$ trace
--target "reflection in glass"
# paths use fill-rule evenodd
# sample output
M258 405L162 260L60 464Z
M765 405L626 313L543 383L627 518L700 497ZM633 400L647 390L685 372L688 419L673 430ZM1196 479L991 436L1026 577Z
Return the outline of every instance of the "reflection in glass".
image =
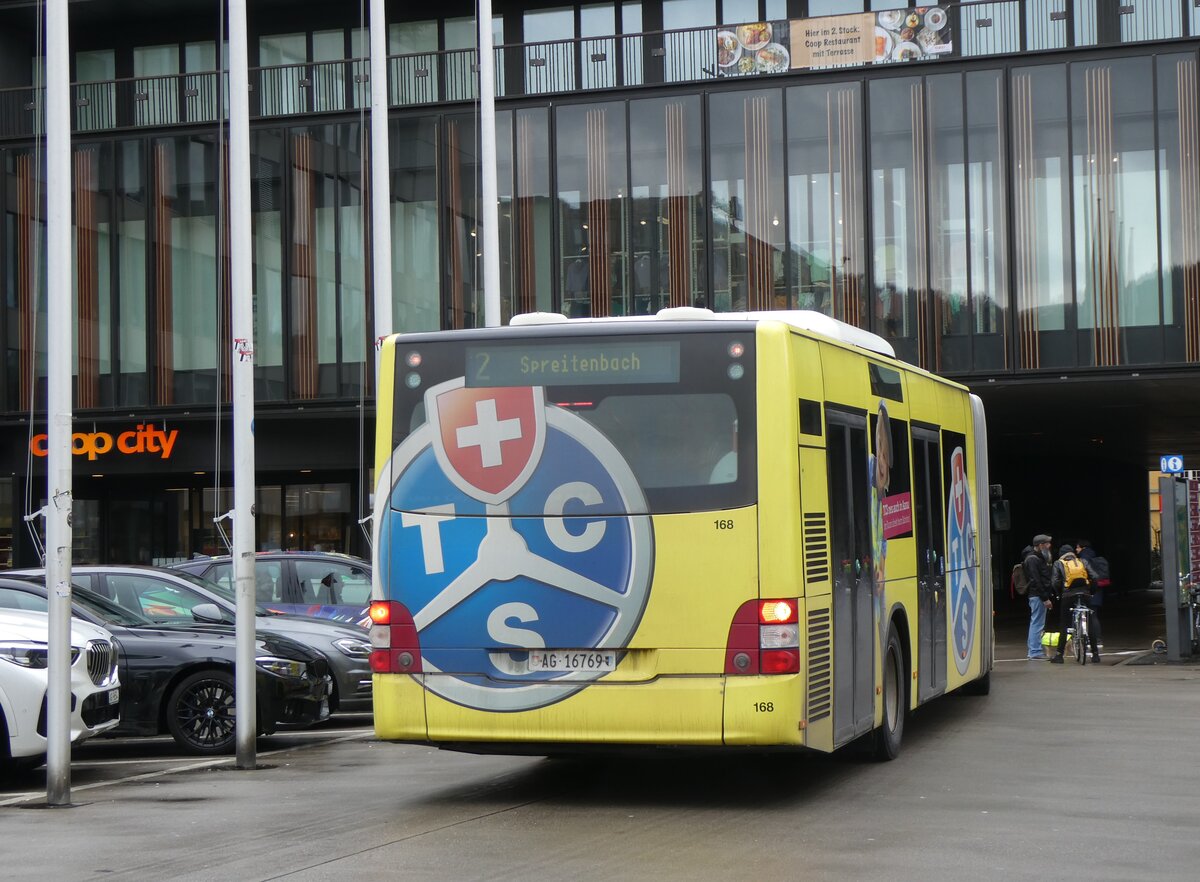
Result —
M552 310L553 277L551 258L552 234L548 121L545 107L498 113L497 124L501 260L501 321L506 324L511 314Z
M6 269L4 282L7 337L6 354L7 397L9 409L29 411L36 401L44 410L46 366L46 298L37 295L45 289L46 260L44 244L45 240L44 186L32 151L5 150L6 197L5 228Z
M428 117L391 119L389 145L391 157L392 303L394 327L398 332L441 329L437 175L438 130L436 120Z
M750 92L728 92L710 96L709 137L711 156L711 208L713 225L711 307L717 311L787 308L788 294L784 279L783 164L782 100L779 89Z
M110 200L112 192L110 147L106 144L78 146L73 153L74 222L72 322L77 331L72 342L75 380L75 407L89 408L111 403L111 247Z
M962 78L958 73L926 77L929 166L929 197L928 214L931 306L933 311L934 370L964 370L970 366L969 332L967 223Z
M634 2L623 2L620 6L621 26L620 30L623 35L620 45L622 62L621 61L622 85L641 85L644 81L643 53L645 49L645 42L643 36L642 6L640 0Z
M1183 36L1182 25L1178 0L1139 0L1139 2L1128 4L1130 12L1119 16L1121 41L1127 42L1157 40L1177 38Z
M259 38L259 97L261 114L265 116L297 114L307 109L307 91L300 85L306 74L305 65L307 61L307 36L303 33L265 35Z
M1005 178L1005 138L1003 89L1004 77L1001 71L973 71L965 74L966 104L968 179L970 295L974 334L972 364L977 371L1006 367L1008 363L1004 312L1008 304L1007 231L1008 225Z
M716 0L662 0L663 30L670 32L663 36L665 82L678 82L705 79L712 75L706 71L715 70L716 56L716 43L709 28L716 24Z
M808 7L808 13L810 17L844 14L863 11L863 0L809 0Z
M440 64L438 53L438 23L435 19L423 21L390 23L388 33L389 75L390 86L389 101L391 105L408 105L438 101Z
M1196 109L1200 92L1195 54L1163 56L1157 59L1158 144L1160 153L1159 190L1161 218L1161 281L1163 296L1165 342L1163 361L1200 362L1200 162L1200 123Z
M575 26L574 9L570 7L530 10L524 12L524 49L525 89L527 94L562 91L571 91L575 90Z
M963 4L958 7L959 22L954 33L954 40L962 45L961 54L966 57L1016 53L1021 49L1020 6L1018 2ZM1035 30L1040 35L1046 30L1042 19L1034 19L1037 23ZM1033 39L1033 32L1028 36Z
M617 33L614 2L584 4L579 8L580 36L579 52L581 73L580 86L586 89L610 88L616 85L616 40L613 35Z
M113 128L116 124L115 51L110 49L81 51L75 53L76 72L73 93L75 100L76 129L80 131L95 131ZM41 69L42 58L34 58L35 66L33 82L44 82Z
M798 308L815 310L861 327L867 316L864 300L864 226L861 149L862 131L861 89L858 83L793 87L787 90L788 146L788 249L791 261L788 287Z
M178 96L179 48L177 44L155 46L135 47L133 51L135 89L140 98L135 103L135 119L138 126L162 125L179 122Z
M870 151L875 329L892 343L899 357L922 366L926 364L926 335L929 327L924 313L928 306L927 250L926 160L924 120L924 92L918 77L870 82L871 128Z
M651 314L666 306L693 305L703 300L703 192L701 115L699 96L682 96L670 99L652 99L630 102L630 130L637 133L631 144L630 238L632 313Z
M122 405L144 405L149 403L149 383L147 341L148 337L147 311L149 287L147 283L148 237L148 207L143 142L139 140L126 140L117 143L117 209L118 243L116 252L118 289L118 339L119 353L117 385L117 402Z
M1147 97L1153 89L1151 61L1147 58L1130 58L1101 63L1072 65L1072 84L1076 302L1081 362L1108 365L1161 359L1155 144L1154 128L1146 124Z
M367 332L364 319L365 277L360 179L359 125L349 123L293 130L291 142L291 175L293 188L292 231L292 262L289 286L293 398L344 397L357 394Z
M625 104L621 101L561 108L556 117L559 219L560 286L563 312L570 316L624 315L632 312L626 289L625 198L627 193Z
M153 401L159 404L178 404L213 401L216 397L218 340L216 312L217 270L216 262L217 224L216 152L212 137L198 136L156 139L152 146L154 202L157 209L154 224L154 313L156 320Z
M1011 73L1012 165L1013 170L1016 310L1018 365L1023 368L1062 366L1075 364L1075 348L1064 335L1071 272L1067 108L1065 69L1061 64L1014 69Z
M283 271L284 141L283 133L277 129L252 131L253 188L251 193L254 265L254 345L255 396L257 400L284 400L287 394L284 370Z
M448 117L445 124L445 136L447 156L447 206L449 218L445 241L449 280L448 327L458 329L482 325L484 320L482 280L481 225L477 201L479 173L475 117L463 115Z

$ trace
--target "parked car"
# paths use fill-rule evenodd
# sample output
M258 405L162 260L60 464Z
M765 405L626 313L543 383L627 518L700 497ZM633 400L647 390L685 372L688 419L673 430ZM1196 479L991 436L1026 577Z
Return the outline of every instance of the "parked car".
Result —
M110 630L117 646L120 681L120 723L112 734L143 735L170 734L185 751L203 756L231 751L236 740L234 668L235 658L235 628L222 624L157 624L83 587L73 587L73 616ZM331 682L325 657L287 638L260 634L256 642L257 726L259 734L271 734L281 725L309 725L328 718ZM42 610L47 607L45 582L34 576L0 576L0 608L29 608L40 600Z
M280 551L257 553L255 567L257 602L271 610L357 624L364 629L370 627L369 610L371 587L371 566L369 562L349 555L326 552ZM198 557L171 566L176 569L189 572L232 590L234 584L231 557Z
M23 609L0 609L0 775L9 767L32 767L43 762L47 747L46 699L48 686L49 613ZM118 672L117 649L110 635L101 627L76 619L71 620L71 700L70 741L74 744L117 727L120 695Z
M233 589L181 570L135 565L79 565L71 567L73 581L133 612L160 624L189 624L198 621L233 624L236 616L236 603ZM372 676L369 664L371 647L367 635L356 625L276 612L259 605L256 610L256 628L259 632L285 636L320 652L327 660L333 680L330 712L366 712L372 709ZM38 570L23 571L12 571L41 574Z

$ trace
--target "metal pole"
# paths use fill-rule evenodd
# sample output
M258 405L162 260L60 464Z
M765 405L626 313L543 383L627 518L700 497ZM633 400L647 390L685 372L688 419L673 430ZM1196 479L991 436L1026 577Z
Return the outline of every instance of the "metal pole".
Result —
M229 152L230 196L230 229L232 350L234 473L233 563L236 594L236 657L235 680L236 722L236 767L243 770L256 767L255 572L255 456L253 432L254 388L250 174L248 71L246 0L229 0L230 90Z
M1165 619L1165 631L1168 661L1179 661L1191 655L1185 604L1181 592L1181 577L1189 555L1186 527L1187 483L1170 476L1161 476L1159 480L1161 544L1162 594Z
M73 262L71 251L71 200L72 194L69 59L69 25L67 0L48 0L46 11L46 96L45 100L47 179L47 290L48 456L46 524L46 582L49 598L49 642L47 711L47 803L55 807L70 804L71 643L72 483L72 379L71 308Z
M376 395L379 388L378 378L380 342L393 331L392 303L392 278L390 210L389 87L387 72L387 32L385 0L371 0L370 12L371 154L371 197L372 285L375 320L374 325L376 345Z
M482 236L485 326L494 327L501 325L500 302L500 287L495 118L495 82L491 0L479 0L477 17L479 34L479 76L481 135L482 223Z

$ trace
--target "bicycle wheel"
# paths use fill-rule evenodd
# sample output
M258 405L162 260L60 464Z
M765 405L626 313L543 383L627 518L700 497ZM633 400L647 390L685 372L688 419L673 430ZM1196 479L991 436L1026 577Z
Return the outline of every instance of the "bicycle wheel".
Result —
M1086 654L1084 627L1084 616L1076 610L1075 615L1075 623L1073 639L1073 647L1075 660L1080 665L1085 664Z
M1087 611L1081 611L1079 615L1080 620L1079 635L1079 641L1077 649L1077 657L1081 665L1086 665L1089 656L1090 648L1090 635L1089 631L1090 613Z

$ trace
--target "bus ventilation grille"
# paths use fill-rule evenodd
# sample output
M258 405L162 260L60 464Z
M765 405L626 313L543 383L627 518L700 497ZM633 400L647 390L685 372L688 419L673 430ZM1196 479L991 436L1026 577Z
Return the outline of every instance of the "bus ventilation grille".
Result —
M807 618L807 719L810 724L829 716L831 711L832 670L831 665L831 609L809 610Z
M829 556L828 526L825 513L817 513L804 513L803 518L803 537L805 580L809 583L829 581Z

